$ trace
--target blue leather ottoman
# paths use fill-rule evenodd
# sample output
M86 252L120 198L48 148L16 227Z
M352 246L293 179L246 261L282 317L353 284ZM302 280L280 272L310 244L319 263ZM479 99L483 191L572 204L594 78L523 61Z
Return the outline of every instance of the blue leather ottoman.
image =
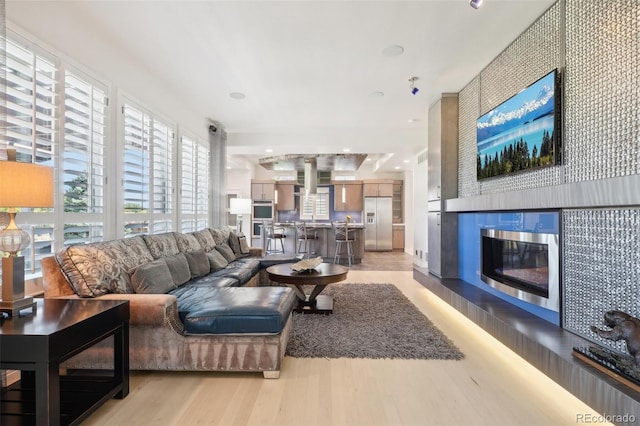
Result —
M225 287L219 288L191 287L184 289L178 296L177 304L180 318L184 325L184 334L277 334L281 332L285 325L296 302L296 297L292 289L285 287Z

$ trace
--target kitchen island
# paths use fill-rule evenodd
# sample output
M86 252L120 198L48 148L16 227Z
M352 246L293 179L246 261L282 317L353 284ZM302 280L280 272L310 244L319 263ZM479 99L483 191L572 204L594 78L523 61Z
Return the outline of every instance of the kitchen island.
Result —
M336 248L335 236L330 222L307 222L307 230L317 232L318 240L309 240L310 257L321 256L325 262L333 262ZM285 253L294 256L298 254L297 251L298 242L296 228L294 222L278 222L275 226L284 230L285 237L284 240ZM364 250L364 223L349 223L349 230L353 229L355 237L353 244L354 263L361 263ZM266 245L267 241L263 229L261 232L261 245L266 251ZM347 263L346 255L341 256L341 263Z

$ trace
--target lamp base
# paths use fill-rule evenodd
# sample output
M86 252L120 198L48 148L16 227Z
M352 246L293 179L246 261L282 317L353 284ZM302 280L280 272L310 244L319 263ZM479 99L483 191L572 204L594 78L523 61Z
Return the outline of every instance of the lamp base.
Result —
M35 314L37 308L37 304L32 297L27 297L19 300L9 301L0 301L0 312L6 312L11 317L15 316L19 316L21 311L30 308L32 314Z
M25 261L23 256L2 257L2 299L0 302L0 312L6 312L11 316L19 315L20 311L30 308L34 314L37 306L32 297L25 297L24 290L24 273Z

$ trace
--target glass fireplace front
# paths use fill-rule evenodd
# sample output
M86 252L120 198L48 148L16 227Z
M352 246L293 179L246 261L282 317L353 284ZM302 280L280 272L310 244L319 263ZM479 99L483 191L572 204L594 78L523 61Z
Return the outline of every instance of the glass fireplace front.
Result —
M552 234L511 231L505 231L493 229L481 229L481 277L484 282L497 289L512 296L551 310L559 311L559 270L558 235Z

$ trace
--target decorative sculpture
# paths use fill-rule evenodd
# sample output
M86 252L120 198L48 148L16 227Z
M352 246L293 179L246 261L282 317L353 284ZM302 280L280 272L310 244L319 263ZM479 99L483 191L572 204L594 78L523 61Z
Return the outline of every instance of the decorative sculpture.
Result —
M604 315L604 324L612 329L610 330L604 330L600 329L595 326L591 326L591 331L595 332L599 336L603 338L615 341L624 340L626 344L629 354L634 358L636 366L640 367L640 319L621 311L613 310L607 311Z

